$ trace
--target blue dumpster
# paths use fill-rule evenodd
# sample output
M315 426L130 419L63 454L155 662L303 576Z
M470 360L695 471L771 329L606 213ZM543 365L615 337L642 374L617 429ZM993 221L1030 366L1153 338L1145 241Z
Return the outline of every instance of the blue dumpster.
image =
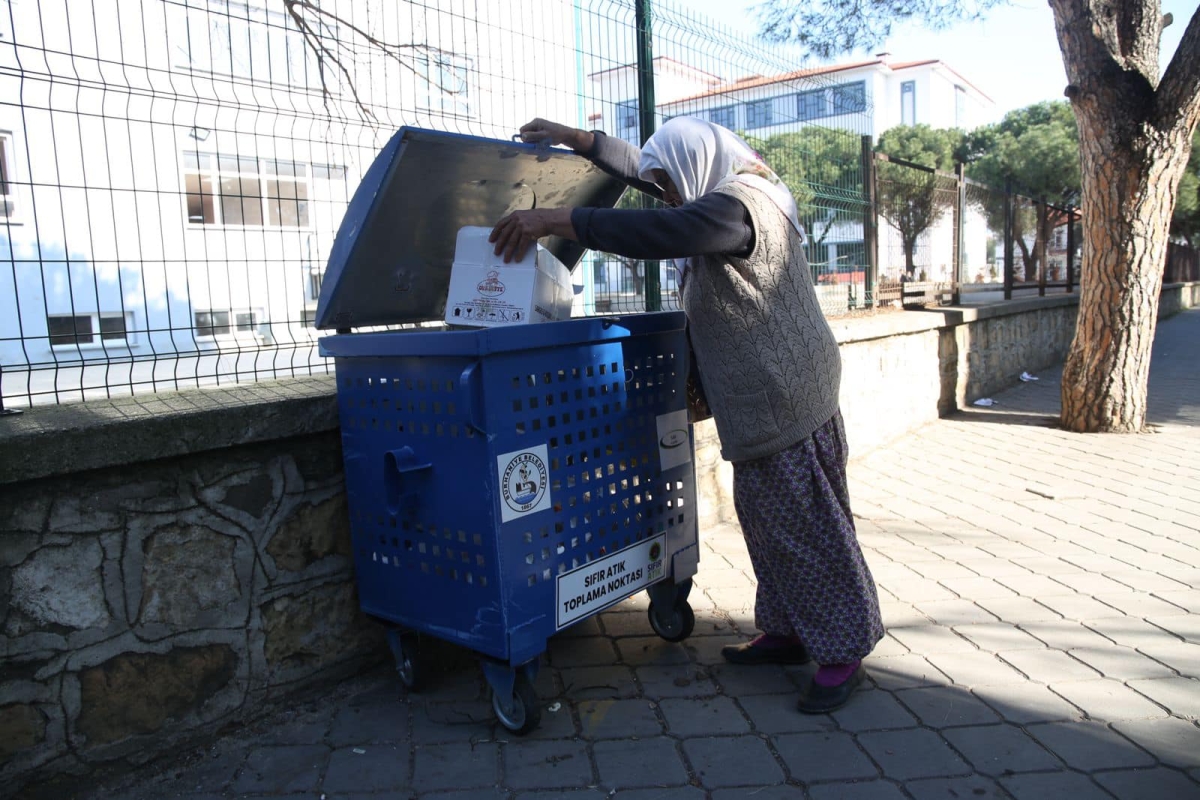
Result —
M419 673L418 635L431 635L479 653L498 719L507 729L523 734L537 725L541 713L531 685L549 637L639 591L650 592L650 628L672 642L689 636L695 619L686 597L698 564L695 480L686 403L687 343L682 312L596 317L477 330L450 329L440 323L458 228L490 224L512 208L567 204L612 205L624 187L579 156L512 142L404 128L384 147L356 192L337 236L318 303L316 325L336 332L320 339L321 354L334 359L357 587L363 611L387 624L402 681L413 689ZM546 247L571 268L583 254L577 243L552 237Z

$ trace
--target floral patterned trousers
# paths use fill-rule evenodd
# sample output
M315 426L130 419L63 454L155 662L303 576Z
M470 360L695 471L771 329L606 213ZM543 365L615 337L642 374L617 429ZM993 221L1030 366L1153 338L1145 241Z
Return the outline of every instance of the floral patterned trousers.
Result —
M755 625L765 633L778 636L798 636L818 664L842 664L865 658L884 634L876 587L857 540L847 487L848 449L840 410L806 439L774 455L733 465L735 507L758 583L755 606Z

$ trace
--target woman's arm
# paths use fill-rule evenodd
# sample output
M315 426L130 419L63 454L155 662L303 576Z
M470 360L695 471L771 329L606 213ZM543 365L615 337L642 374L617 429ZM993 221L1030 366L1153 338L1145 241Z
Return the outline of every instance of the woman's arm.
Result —
M587 131L538 118L521 127L519 134L523 142L533 143L564 144L590 160L602 170L630 186L657 198L662 199L662 191L657 185L638 179L638 168L640 160L640 151L633 145L623 140L608 136L600 131Z
M754 233L748 213L740 201L726 194L713 193L680 207L642 210L579 208L572 210L570 220L576 239L588 248L632 258L645 259L679 258L702 255L725 254L741 257L748 256L753 249Z

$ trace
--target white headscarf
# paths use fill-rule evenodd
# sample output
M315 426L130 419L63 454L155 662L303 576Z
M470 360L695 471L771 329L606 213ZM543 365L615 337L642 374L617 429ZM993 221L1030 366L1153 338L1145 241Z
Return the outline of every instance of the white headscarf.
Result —
M662 169L671 177L685 202L690 202L729 182L743 183L765 192L785 216L804 242L806 238L803 227L798 219L796 203L789 189L744 140L724 127L692 117L676 117L666 122L653 134L642 148L639 166L639 178L653 183L652 169Z

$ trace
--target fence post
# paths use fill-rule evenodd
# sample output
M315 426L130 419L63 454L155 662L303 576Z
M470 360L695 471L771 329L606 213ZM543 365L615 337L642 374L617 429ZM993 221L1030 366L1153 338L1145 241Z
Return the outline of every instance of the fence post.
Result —
M959 305L961 300L961 285L964 280L964 244L965 240L964 231L964 221L966 202L966 186L964 178L964 165L961 161L955 164L956 194L954 237L954 273L951 301L953 305Z
M1048 274L1047 251L1048 253L1047 232L1049 217L1049 207L1044 196L1037 201L1038 206L1037 221L1037 258L1039 266L1038 284L1039 288L1039 296L1045 296Z
M651 0L637 0L635 14L637 41L637 62L640 142L643 146L655 130L654 74L652 49L652 17ZM645 261L645 290L647 311L660 311L662 307L660 276L660 261Z
M1003 283L1005 300L1012 300L1014 278L1014 254L1013 231L1014 221L1013 198L1011 187L1011 181L1005 182L1004 246L1004 264Z
M1075 236L1074 234L1075 216L1075 209L1073 205L1067 205L1067 220L1068 218L1066 241L1067 252L1066 263L1066 293L1073 293Z
M865 265L863 303L871 308L878 305L875 289L878 278L878 247L876 205L876 179L875 160L871 135L862 135L861 140L861 155L863 190L866 205L863 217L863 227L864 247L867 264Z

